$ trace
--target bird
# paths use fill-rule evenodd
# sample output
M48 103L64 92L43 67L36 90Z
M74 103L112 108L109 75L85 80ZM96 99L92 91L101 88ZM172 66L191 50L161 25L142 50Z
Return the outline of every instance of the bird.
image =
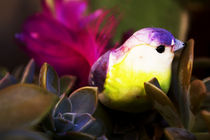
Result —
M182 49L185 45L183 42L175 38L168 30L161 28L150 27L146 27L137 31L129 38L119 47L115 49L109 51L104 54L92 65L89 76L89 85L98 87L99 93L98 97L99 97L100 102L109 108L121 111L128 112L144 112L150 110L152 107L151 101L147 97L144 87L144 83L150 80L155 77L158 81L162 90L167 93L169 89L172 75L172 61L174 57L175 51Z

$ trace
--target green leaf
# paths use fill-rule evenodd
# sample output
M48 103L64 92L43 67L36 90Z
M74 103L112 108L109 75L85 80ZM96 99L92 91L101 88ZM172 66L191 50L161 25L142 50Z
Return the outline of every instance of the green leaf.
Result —
M196 140L196 138L193 134L182 128L176 128L168 127L170 128L165 128L164 132L168 140Z
M26 130L7 130L5 131L0 131L0 136L1 140L48 140L48 138L43 134L38 132Z
M145 88L145 90L148 96L153 103L154 108L161 114L164 119L168 122L170 126L175 127L183 127L181 120L180 121L179 116L176 109L173 104L165 93L160 89L151 83L149 82L145 82L144 86ZM152 81L156 81L154 78Z
M17 81L13 76L8 73L0 80L0 89L2 89L6 87L17 83Z
M1 111L0 120L0 128L7 128L26 127L30 127L35 125L39 123L46 115L51 109L54 105L57 98L58 97L53 94L52 94L43 89L38 86L31 84L17 84L0 90L0 113Z
M191 82L190 90L189 94L190 92L190 107L193 113L196 114L199 112L201 100L202 101L206 95L205 92L206 94L206 88L204 84L201 80L193 80L195 81Z
M75 83L76 79L76 77L74 76L68 75L64 75L66 76L62 76L60 79L60 93L62 94L65 93L63 94L68 94L71 90Z
M25 68L25 69L22 76L21 81L21 83L32 83L33 81L34 74L35 70L35 63L33 59L31 59Z
M202 116L204 120L206 125L207 125L209 131L210 133L210 112L205 110L202 110L201 112L201 116Z
M83 87L81 88L80 88L73 92L69 97L70 101L71 99L72 105L72 112L77 113L86 113L93 114L95 112L97 105L98 99L97 92L97 88L95 87Z
M210 93L210 77L208 77L204 79L203 82L205 85L208 93L209 91Z
M45 63L44 63L41 68L39 76L39 85L42 87L47 89L48 91L53 93L59 96L60 94L60 85L59 78L56 72L49 64Z

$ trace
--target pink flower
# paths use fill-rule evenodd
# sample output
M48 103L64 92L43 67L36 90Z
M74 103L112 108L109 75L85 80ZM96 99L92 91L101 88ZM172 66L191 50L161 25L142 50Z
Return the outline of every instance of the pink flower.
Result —
M23 27L23 31L15 36L19 43L22 48L40 65L46 62L53 66L59 74L59 75L70 74L77 76L81 87L87 84L89 71L93 63L106 51L107 51L106 47L117 24L117 20L109 11L105 11L100 9L88 15L86 14L87 4L88 6L87 0L42 0L43 11L32 16L25 22Z

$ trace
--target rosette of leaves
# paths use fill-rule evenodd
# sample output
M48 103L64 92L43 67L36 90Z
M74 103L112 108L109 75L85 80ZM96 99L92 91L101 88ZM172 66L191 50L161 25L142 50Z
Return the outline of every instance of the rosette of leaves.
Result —
M97 88L93 87L83 87L76 90L68 96L68 93L71 89L75 81L74 77L67 77L67 76L59 78L55 70L49 65L46 62L41 68L39 78L39 84L40 86L57 95L60 99L52 110L49 116L48 121L45 122L45 127L56 135L53 136L57 139L61 139L59 138L66 139L93 139L100 138L105 139L102 123L98 121L92 116L96 110L98 102Z
M19 69L15 75L10 74L6 69L1 68L0 71L0 129L0 140L9 139L31 139L35 140L40 139L48 139L40 132L34 132L34 129L38 126L51 110L55 105L58 99L58 97L37 85L32 84L34 78L35 65L32 59L25 68Z
M191 81L191 77L193 61L193 54L194 42L193 40L189 40L186 47L183 50L180 56L175 60L173 70L173 75L171 88L169 92L169 97L162 91L156 78L155 78L150 81L145 83L145 89L149 97L152 102L154 107L169 125L168 127L164 128L164 133L167 139L172 140L177 139L181 140L185 140L190 139L190 140L199 139L204 140L210 138L210 94L209 95L210 78L207 78L202 81L197 79Z

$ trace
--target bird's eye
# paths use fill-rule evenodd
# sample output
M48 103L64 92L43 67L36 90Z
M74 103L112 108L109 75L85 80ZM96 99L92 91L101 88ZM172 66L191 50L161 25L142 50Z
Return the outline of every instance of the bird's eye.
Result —
M163 53L165 50L165 46L163 45L161 45L157 47L156 50L158 53Z

